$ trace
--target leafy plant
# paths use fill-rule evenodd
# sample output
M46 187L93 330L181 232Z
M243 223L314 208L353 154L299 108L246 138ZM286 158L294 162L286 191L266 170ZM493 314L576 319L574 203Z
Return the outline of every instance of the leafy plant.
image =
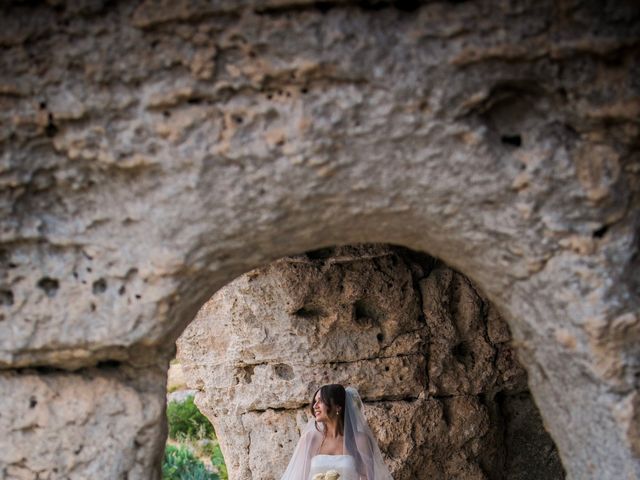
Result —
M163 467L163 480L228 480L227 469L213 427L209 421L199 410L194 402L193 395L181 402L175 401L170 402L167 407L167 414L169 429L169 437L179 444L177 446L170 444L166 445ZM210 459L216 473L209 471L201 459Z
M220 447L218 443L216 442L213 453L211 457L212 464L218 469L219 475L222 480L228 480L228 474L227 469Z
M165 454L162 471L163 475L163 480L220 480L220 476L214 473L207 471L203 463L195 457L187 447L179 446L167 445L165 449Z
M191 442L191 445L194 449L195 453L199 458L206 457L210 457L214 455L217 444L217 440L205 439L200 439L195 442Z
M169 427L169 437L175 440L184 439L216 438L214 428L206 417L200 412L195 404L192 395L182 402L170 401L167 407L167 415Z

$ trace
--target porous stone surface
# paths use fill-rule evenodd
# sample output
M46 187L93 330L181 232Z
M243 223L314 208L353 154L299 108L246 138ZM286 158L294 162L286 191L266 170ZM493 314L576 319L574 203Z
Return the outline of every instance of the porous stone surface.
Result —
M143 369L170 358L174 340L211 295L238 275L276 259L330 245L378 242L399 244L435 256L473 280L508 321L533 394L571 479L640 477L639 397L640 367L638 154L640 8L636 3L572 0L565 2L312 2L308 0L129 2L58 1L2 3L0 17L0 369L42 366L82 370L106 361Z
M548 480L565 478L558 455L533 403L527 403L526 373L514 358L508 327L490 304L465 277L429 257L404 249L382 245L365 245L323 250L283 259L245 274L217 292L178 340L178 354L188 386L198 389L195 403L213 421L233 480L278 480L284 471L306 421L311 397L319 386L330 382L356 386L365 401L365 411L396 480L523 478L546 467Z
M66 372L44 371L1 372L0 380L0 478L7 479L35 480L39 479L140 478L159 476L161 459L164 451L165 413L163 398L158 395L164 384L162 370L128 373L133 376L142 376L144 380L123 378L122 372L103 367L85 372L81 375Z

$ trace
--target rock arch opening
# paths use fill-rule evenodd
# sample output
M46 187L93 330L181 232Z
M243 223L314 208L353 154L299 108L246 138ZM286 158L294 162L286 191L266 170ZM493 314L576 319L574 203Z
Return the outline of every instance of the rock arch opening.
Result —
M555 446L545 429L527 386L526 373L515 358L508 326L497 310L468 278L428 255L393 245L372 244L335 247L284 258L242 275L213 295L178 340L178 355L189 386L197 389L196 403L213 422L221 442L232 480L279 480L307 418L307 404L318 385L340 383L357 386L365 402L367 414L396 480L445 479L562 479L565 475Z
M315 0L221 0L213 2L42 1L6 2L1 6L0 158L0 413L0 476L89 478L97 471L110 478L157 478L163 442L164 377L176 337L212 293L241 273L288 254L330 245L384 241L427 251L474 279L507 317L529 375L529 385L558 446L568 475L574 479L640 478L640 298L638 294L640 177L638 133L639 9L633 2L555 2L552 9L535 1L415 2L410 12L395 7L398 2L347 0L319 6ZM357 305L356 317L365 326L374 321L368 305ZM301 320L321 317L325 311L314 305L299 311ZM459 343L452 355L469 364L469 346ZM373 345L390 340L379 331Z

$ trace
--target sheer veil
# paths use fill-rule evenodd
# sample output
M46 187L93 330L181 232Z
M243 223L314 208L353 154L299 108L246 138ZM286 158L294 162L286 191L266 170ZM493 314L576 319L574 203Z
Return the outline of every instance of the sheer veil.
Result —
M358 472L365 480L393 480L384 462L376 440L371 431L362 412L362 401L356 389L352 387L346 387L344 430L344 451L355 458Z
M320 447L322 440L323 434L316 429L313 417L309 421L303 431L287 468L280 480L308 480L312 457L316 454ZM322 423L318 425L322 430Z
M376 440L371 431L362 412L362 401L356 389L352 387L346 387L344 426L344 453L354 457L358 472L362 480L393 480L384 462ZM300 439L288 466L281 480L308 480L312 457L318 453L323 436L323 423L318 424L319 432L313 417L307 424L303 431Z

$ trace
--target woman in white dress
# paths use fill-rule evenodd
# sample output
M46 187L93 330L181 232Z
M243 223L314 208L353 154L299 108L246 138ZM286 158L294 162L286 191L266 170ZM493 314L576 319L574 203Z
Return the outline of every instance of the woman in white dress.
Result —
M356 389L352 387L345 388L341 385L334 384L321 387L314 395L311 405L312 418L304 430L286 471L280 480L393 480L383 460L377 443L362 414L362 402Z

